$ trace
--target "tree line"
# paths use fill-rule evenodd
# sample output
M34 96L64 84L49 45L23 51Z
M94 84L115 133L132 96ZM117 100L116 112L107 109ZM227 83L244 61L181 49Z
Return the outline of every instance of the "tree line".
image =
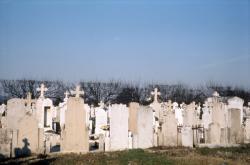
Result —
M172 100L174 102L190 104L193 100L194 102L203 104L206 98L211 96L211 95L215 90L219 92L220 96L227 97L237 96L245 100L245 106L250 100L250 91L243 88L237 87L225 86L219 85L215 83L209 83L205 85L196 87L191 87L187 85L180 83L171 85L159 84L148 84L144 85L136 83L127 83L120 81L111 80L107 82L93 81L82 81L79 83L81 87L85 92L84 97L86 103L92 105L92 104L96 106L102 101L107 104L119 103L128 104L131 102L139 102L140 104L147 105L152 102L151 92L154 88L158 88L161 94L158 98L162 101ZM67 83L62 81L43 81L23 79L21 80L0 80L0 93L2 96L0 103L6 101L11 98L26 98L28 92L32 93L32 98L36 98L40 96L36 89L40 86L41 83L44 83L48 90L45 94L45 96L52 99L55 105L57 105L64 100L64 92L74 90L75 84L71 83Z

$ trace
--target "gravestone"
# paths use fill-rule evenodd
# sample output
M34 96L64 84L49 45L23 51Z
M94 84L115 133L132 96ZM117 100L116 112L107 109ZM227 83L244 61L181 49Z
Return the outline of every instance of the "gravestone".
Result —
M250 118L247 118L245 122L245 143L250 143Z
M129 132L130 130L133 135L136 134L137 134L138 125L137 124L138 116L138 112L140 108L139 103L137 103L133 102L129 104Z
M156 88L155 87L154 91L151 92L151 96L152 94L154 99L153 101L150 105L150 106L153 110L153 128L154 132L153 137L153 143L155 147L157 147L159 142L158 133L159 135L159 129L160 127L159 122L160 114L162 110L162 105L163 104L159 103L158 98L161 94L161 93L157 91L159 90Z
M184 126L182 129L182 146L187 147L193 147L193 131L191 126Z
M219 124L220 123L212 123L209 125L208 138L208 142L211 144L220 144L221 132L221 128Z
M156 87L152 93L151 91L151 95L153 95L154 99L154 100L150 105L153 109L155 113L154 114L155 117L158 118L160 117L161 105L158 100L158 96L162 95L160 94L162 93L158 92L158 90Z
M177 120L178 125L183 125L183 109L179 107L178 108L178 104L179 103L175 102L173 104L173 109L175 113L175 117Z
M80 94L84 94L84 92L80 90L80 86L77 86L76 91L71 92L76 94L76 96L74 97L70 97L67 102L67 109L65 113L65 128L62 132L62 139L61 143L62 151L65 152L85 152L89 151L89 144L88 127L86 119L87 114L85 108L84 103L84 99L80 98Z
M19 125L18 125L16 138L13 139L13 141L17 141L13 143L13 147L15 155L16 156L31 155L31 153L42 153L44 148L44 143L43 145L44 139L44 130L40 128L38 128L38 122L34 116L30 114L28 114L19 120Z
M176 120L174 111L172 108L172 104L170 100L166 105L166 107L162 112L160 118L161 127L161 131L159 133L159 145L162 146L177 146L177 120Z
M229 99L228 100L228 109L238 109L240 114L240 121L239 121L241 125L243 122L243 108L244 100L238 97L233 97Z
M1 160L1 159L6 158L10 158L12 156L11 153L11 147L12 135L13 131L11 129L1 128L0 129L0 162Z
M7 106L7 117L6 115L7 123L7 127L13 129L17 129L19 125L19 121L26 115L26 109L27 111L25 104L25 100L16 98L14 98L9 100L8 99Z
M99 134L99 141L98 145L99 143L98 150L101 151L105 151L105 139L104 134Z
M240 143L240 139L241 139L240 135L241 127L241 113L239 109L231 109L229 110L231 119L230 122L231 120L230 131L230 142L231 144L235 144Z
M43 83L42 85L41 83L41 87L36 89L38 90L36 91L40 91L40 95L36 103L36 107L35 114L38 121L39 127L40 128L44 128L45 131L50 130L52 130L52 115L53 103L51 99L45 98L44 93L48 90Z
M127 149L128 147L128 119L129 115L128 108L125 106L127 105L119 104L115 104L111 106L110 113L110 150L120 150Z
M183 121L183 125L186 126L192 126L198 124L198 119L197 119L198 117L196 111L197 106L196 106L195 102L190 103L192 104L187 105L185 109L184 108Z
M67 109L67 101L69 97L69 94L71 94L67 91L64 93L65 97L62 103L59 104L59 115L60 121L59 119L60 123L60 125L61 131L64 127L65 123L65 112Z
M100 134L104 134L105 132L104 128L107 126L107 121L108 117L107 116L107 112L102 108L104 107L97 107L99 108L95 108L95 117L96 115L95 120L95 134L99 135Z
M5 104L1 104L0 107L0 116L2 116L2 115L6 110L6 105Z
M153 112L151 108L150 107L140 106L138 107L137 105L137 114L134 122L136 127L136 128L132 130L133 138L133 143L132 148L148 148L153 147L153 120L152 115L153 117ZM130 115L129 116L130 118Z
M226 113L227 113L225 104L221 102L214 101L212 104L212 121L213 123L217 123L219 124L221 128L223 128L227 127L227 120Z
M42 97L39 97L36 103L36 109L35 111L36 117L39 123L39 128L44 128L45 131L50 130L52 130L52 115L53 103L51 99Z
M210 107L208 102L206 101L203 105L202 112L203 110L202 119L202 125L203 125L205 129L209 129L209 124L213 123L212 122L212 116Z

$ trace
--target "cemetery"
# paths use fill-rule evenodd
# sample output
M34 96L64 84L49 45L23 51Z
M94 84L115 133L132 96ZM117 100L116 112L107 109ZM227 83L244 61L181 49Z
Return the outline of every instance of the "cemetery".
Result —
M29 92L26 98L13 98L8 100L6 105L2 104L0 108L0 152L1 158L11 158L35 155L43 155L55 153L62 154L66 154L73 153L78 154L97 153L122 152L133 149L141 153L141 149L178 147L191 149L196 148L240 147L240 145L250 143L250 103L244 107L244 100L236 96L228 98L221 97L219 93L215 91L211 96L207 98L204 104L193 102L189 104L173 102L170 100L163 102L159 101L160 91L156 88L150 93L152 102L148 105L142 105L136 102L130 102L128 105L124 104L109 104L101 102L96 106L86 104L83 97L84 93L79 84L73 91L65 91L65 98L58 106L54 106L53 102L50 98L46 98L45 94L49 89L42 83L37 90L40 94L38 98L32 99Z

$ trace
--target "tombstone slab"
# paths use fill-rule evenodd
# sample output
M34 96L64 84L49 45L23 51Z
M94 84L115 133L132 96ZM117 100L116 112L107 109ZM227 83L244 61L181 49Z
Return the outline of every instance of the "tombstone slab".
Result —
M70 97L67 102L67 109L65 113L65 129L63 130L62 143L62 151L65 152L85 152L89 151L89 142L88 131L88 127L86 124L86 116L87 114L84 107L84 100L78 97Z

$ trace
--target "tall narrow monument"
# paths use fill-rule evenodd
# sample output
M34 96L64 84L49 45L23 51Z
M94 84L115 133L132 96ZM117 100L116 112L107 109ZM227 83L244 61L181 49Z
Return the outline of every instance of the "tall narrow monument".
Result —
M88 127L86 119L86 115L87 115L86 111L84 107L84 100L79 96L84 94L84 92L80 90L80 86L76 86L76 91L73 91L70 93L75 94L75 97L70 97L67 102L67 109L65 113L65 127L62 133L62 140L61 147L63 152L88 152L89 150L89 142L88 131Z

